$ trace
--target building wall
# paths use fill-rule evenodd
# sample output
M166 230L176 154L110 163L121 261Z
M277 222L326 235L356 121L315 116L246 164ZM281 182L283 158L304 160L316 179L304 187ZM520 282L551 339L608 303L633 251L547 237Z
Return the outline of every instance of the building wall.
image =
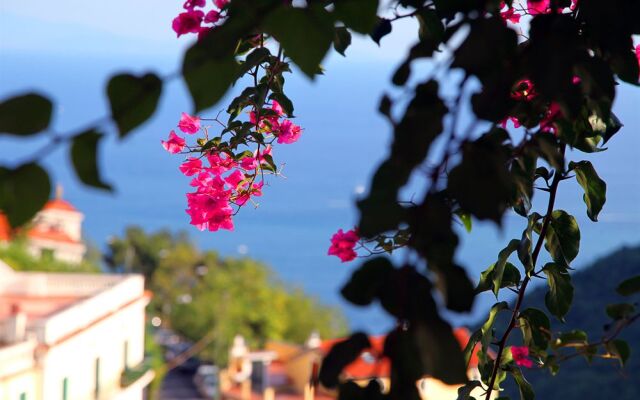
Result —
M76 241L81 241L81 224L84 217L81 213L73 211L50 209L46 210L43 210L38 213L34 220L35 225L41 225L44 227L54 227L64 232L72 239Z
M67 378L68 400L94 399L96 391L99 390L100 398L109 399L115 397L120 390L120 377L125 368L125 354L127 367L134 367L142 362L144 357L144 301L138 301L70 338L50 347L42 361L43 386L44 400L62 400L62 390L64 379Z
M34 353L37 343L33 340L27 340L22 342L17 343L0 348L0 400L19 400L23 394L26 400L40 399L40 389L39 374L35 367Z

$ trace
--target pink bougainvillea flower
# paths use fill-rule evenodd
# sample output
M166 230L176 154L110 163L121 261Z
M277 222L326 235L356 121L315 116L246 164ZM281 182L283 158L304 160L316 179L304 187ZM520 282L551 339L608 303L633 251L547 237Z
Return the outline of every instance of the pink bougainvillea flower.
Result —
M640 44L638 45L637 45L635 49L636 55L638 62L640 68ZM640 75L639 76L640 78Z
M180 165L179 170L186 176L191 176L201 172L202 168L202 161L197 158L190 157Z
M273 100L271 109L277 113L279 115L277 116L282 116L284 113L284 111L281 105L275 100Z
M176 33L178 37L184 34L189 33L198 33L201 28L201 24L204 17L204 13L199 10L189 10L180 14L173 20L172 27Z
M183 4L183 8L187 10L191 10L196 7L204 7L206 4L206 0L188 0Z
M550 132L555 133L557 129L556 122L557 119L562 117L563 114L558 103L551 103L547 112L543 118L540 123L540 130L543 132Z
M355 230L350 230L344 233L342 229L340 229L331 237L331 245L328 251L328 255L335 255L343 262L347 262L356 258L357 254L354 249L360 238Z
M220 14L220 12L216 10L210 10L206 15L204 19L205 22L208 23L215 23L219 21L221 17Z
M521 15L516 12L513 8L510 8L505 11L502 11L500 14L501 18L506 22L510 22L514 24L518 24L520 20L521 16Z
M572 79L572 84L577 85L581 83L581 78L578 76L573 76Z
M279 124L278 129L277 142L281 144L290 144L296 142L299 138L301 134L301 127L293 123L289 120L285 120Z
M537 95L532 82L528 79L524 79L517 82L515 89L511 94L511 97L516 100L520 100L529 101L536 97Z
M210 164L209 171L215 175L220 175L229 170L237 166L237 163L230 157L224 153L220 154L216 153L213 153L209 155L208 154L207 158Z
M528 368L533 367L533 362L529 358L529 348L525 346L512 346L511 349L512 356L517 366L522 366Z
M572 0L570 7L570 10L573 11L577 8L579 1L580 0Z
M514 128L519 128L521 125L517 117L516 117L511 116L506 118L500 122L501 125L505 130L507 127L508 120L509 121L513 122Z
M265 182L261 181L261 182L252 185L250 189L247 189L239 193L236 198L235 201L237 205L241 206L247 203L251 197L258 197L262 196L262 188Z
M229 2L229 0L214 0L214 4L220 9L224 8Z
M186 143L184 139L180 137L172 130L169 135L169 139L165 141L161 141L162 146L171 154L176 154L180 152L184 148Z
M200 118L196 116L191 116L187 113L183 112L180 120L178 124L179 129L184 133L193 134L197 133L200 129Z
M229 175L225 178L224 177L225 182L229 184L232 188L233 189L237 188L241 181L242 182L245 178L245 177L244 173L237 169L236 169Z
M258 164L256 158L252 156L248 157L245 157L240 160L240 167L245 170L253 170L257 168Z
M550 0L527 0L527 7L528 11L531 15L546 14L551 12L550 4Z
M271 145L267 145L263 151L261 152L257 150L254 152L254 156L258 162L262 163L261 164L266 162L265 157L266 156L271 156L272 154L272 147Z

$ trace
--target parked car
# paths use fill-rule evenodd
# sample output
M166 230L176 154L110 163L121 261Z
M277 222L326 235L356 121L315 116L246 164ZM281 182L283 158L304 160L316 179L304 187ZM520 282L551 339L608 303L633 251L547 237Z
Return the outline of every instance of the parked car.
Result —
M193 381L201 396L207 399L219 399L219 375L218 377L219 370L217 366L203 364L198 367L194 376Z

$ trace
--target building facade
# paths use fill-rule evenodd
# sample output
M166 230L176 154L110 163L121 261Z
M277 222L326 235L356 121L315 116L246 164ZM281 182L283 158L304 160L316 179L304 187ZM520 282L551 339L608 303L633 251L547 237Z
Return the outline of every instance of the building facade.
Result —
M145 309L150 297L144 292L144 279L138 275L110 275L15 272L0 261L0 400L143 400L145 388L153 378L153 372L144 366L144 345Z

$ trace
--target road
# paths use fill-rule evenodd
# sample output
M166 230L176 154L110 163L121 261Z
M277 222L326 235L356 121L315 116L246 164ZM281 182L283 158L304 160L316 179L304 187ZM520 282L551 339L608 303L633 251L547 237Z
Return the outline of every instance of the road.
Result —
M181 370L173 369L165 377L162 384L160 396L160 400L205 400L198 393L192 381L193 375L192 373L180 371Z

